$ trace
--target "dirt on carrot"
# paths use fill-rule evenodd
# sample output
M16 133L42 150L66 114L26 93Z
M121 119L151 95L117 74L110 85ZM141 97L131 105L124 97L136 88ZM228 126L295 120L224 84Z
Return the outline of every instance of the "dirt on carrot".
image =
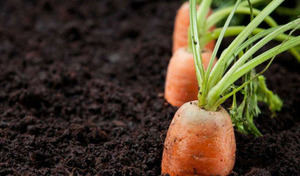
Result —
M185 176L204 175L202 176L216 175L225 176L229 174L233 168L235 160L235 156L236 146L234 132L230 116L225 109L221 108L216 112L210 112L199 108L197 101L189 102L181 106L174 116L169 128L165 141L162 162L162 173L172 176Z

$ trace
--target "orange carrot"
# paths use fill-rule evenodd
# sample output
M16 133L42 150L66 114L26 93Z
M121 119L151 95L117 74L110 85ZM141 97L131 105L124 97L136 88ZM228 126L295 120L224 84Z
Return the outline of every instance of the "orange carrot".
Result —
M187 49L181 48L176 51L171 59L169 63L166 77L165 92L165 98L171 105L176 106L180 106L186 102L198 99L197 98L198 92L198 85L196 75L194 62L193 58L193 54L187 51ZM207 50L202 53L203 64L205 69L208 65L212 54L212 52Z
M199 108L197 100L183 104L176 113L171 123L165 141L162 162L162 174L168 174L171 176L209 176L214 175L225 176L229 174L233 168L235 160L235 154L236 148L234 132L230 116L225 109L221 108L215 112L206 110Z
M177 14L175 20L173 36L173 54L177 49L181 48L189 46L188 45L188 31L190 23L189 14L189 4L190 3L186 2L178 9ZM215 40L213 40L206 44L205 48L209 50L213 51L215 44ZM210 10L208 16L212 14L212 10ZM209 30L211 31L216 27L213 27Z
M288 40L251 59L252 55L260 49L272 39L281 34L289 30L293 29L299 24L296 20L285 25L280 28L270 28L268 34L261 39L254 45L254 41L252 37L247 40L255 29L263 20L262 15L267 16L278 7L284 0L274 0L263 9L246 27L220 55L220 60L215 64L213 69L210 69L213 64L212 59L209 64L209 69L205 69L205 57L200 57L203 53L199 36L199 27L197 19L205 19L205 13L201 14L197 17L196 0L190 0L191 37L190 46L193 52L193 56L189 55L185 50L178 50L172 58L168 69L167 78L170 83L166 83L166 89L170 86L173 80L175 86L185 85L190 88L191 78L193 74L189 72L194 62L185 60L193 58L197 70L196 75L200 90L196 101L187 102L181 106L175 114L169 127L165 141L161 167L163 175L178 176L224 176L229 175L234 166L235 159L236 145L233 127L231 119L241 128L255 134L257 130L253 122L253 116L254 114L252 106L257 108L257 101L252 100L258 97L257 91L248 91L255 86L255 79L259 74L253 74L253 69L265 62L272 59L278 54L296 46L300 44L300 36ZM212 56L213 59L218 50L225 33L241 0L237 0L224 25L221 34L218 39L218 43ZM221 105L231 97L233 96L232 110L235 111L231 117ZM240 106L236 105L235 95L242 90L245 98ZM207 11L212 0L202 0L201 10ZM241 85L237 87L236 82L242 78L244 78ZM178 91L174 91L175 97L178 92L185 96L183 92ZM175 82L176 78L184 83ZM237 61L232 63L233 56ZM246 47L250 48L242 52ZM192 74L185 77L185 74Z

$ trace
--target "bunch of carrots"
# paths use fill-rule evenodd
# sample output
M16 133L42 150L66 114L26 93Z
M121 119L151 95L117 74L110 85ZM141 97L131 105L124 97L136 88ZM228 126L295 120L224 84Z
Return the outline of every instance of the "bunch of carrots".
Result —
M292 36L293 32L300 27L300 18L279 26L269 15L285 0L273 0L261 11L253 8L253 4L262 0L237 0L234 6L219 10L211 14L210 6L213 0L202 0L200 4L195 0L190 0L188 5L186 4L179 10L175 23L174 38L174 52L168 67L165 91L165 98L170 104L180 107L175 114L168 130L164 145L162 161L162 174L168 174L172 176L188 176L197 175L205 176L216 175L225 176L229 174L234 167L236 146L233 126L236 126L237 130L246 134L262 135L253 123L253 117L259 115L258 100L267 103L272 112L279 111L283 103L278 96L268 89L262 73L267 70L276 55L288 50L295 56L299 55L295 48L300 46L300 36ZM177 20L182 18L187 27L183 28L189 34L184 36L187 43L179 42L185 44L182 48L177 49L176 41L177 25L181 24ZM236 13L250 14L250 23L246 26L229 26L230 22ZM256 52L272 40L282 41L277 45L261 54L254 56ZM224 51L219 51L220 44L225 36L237 36ZM232 106L229 113L221 106L224 102L232 99ZM228 15L223 28L213 28L214 25ZM268 61L267 67L257 74L255 67ZM267 29L257 27L264 21L271 26ZM242 102L238 104L236 97L237 92L243 96ZM214 45L211 49L207 46L212 40ZM221 53L219 59L215 58L218 51ZM185 8L185 13L179 11ZM182 13L186 17L179 17ZM187 19L187 10L189 14Z

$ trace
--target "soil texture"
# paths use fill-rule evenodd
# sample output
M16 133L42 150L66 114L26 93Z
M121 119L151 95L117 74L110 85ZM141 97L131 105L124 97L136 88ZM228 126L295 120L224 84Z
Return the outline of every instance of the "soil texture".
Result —
M143 175L152 176L160 175L160 166L164 140L168 126L176 110L165 102L163 95L166 70L171 53L173 21L177 10L182 2L178 0L64 0L0 0L0 175L64 175L139 176ZM284 107L276 118L270 118L271 114L266 106L261 106L262 113L255 122L265 136L257 138L236 133L237 143L237 160L232 176L242 175L249 176L300 176L300 128L299 117L300 77L299 64L288 54L281 54L266 73L268 86L284 100Z

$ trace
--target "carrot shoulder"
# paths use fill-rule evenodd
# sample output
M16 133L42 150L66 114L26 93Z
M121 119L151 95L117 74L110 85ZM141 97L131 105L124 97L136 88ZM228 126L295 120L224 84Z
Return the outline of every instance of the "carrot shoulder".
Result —
M235 153L236 149L234 132L230 116L223 108L216 112L207 111L199 108L196 100L192 102L189 102L180 107L176 113L171 123L165 141L162 162L162 174L168 174L171 176L204 176L217 175L224 176L229 174L233 168L235 160Z
M179 9L177 12L177 14L175 20L173 36L173 53L180 48L189 46L188 45L188 31L190 23L189 14L189 2L185 2ZM215 41L213 40L206 44L205 48L210 50L213 51L215 45ZM211 9L208 15L212 14L212 10ZM213 27L209 30L211 31L215 28Z
M186 102L198 99L197 98L198 92L198 85L196 75L194 62L192 53L188 52L186 49L182 48L175 52L169 63L166 77L165 92L165 98L171 105L176 106L180 106ZM209 50L202 53L204 69L208 66L212 54Z

